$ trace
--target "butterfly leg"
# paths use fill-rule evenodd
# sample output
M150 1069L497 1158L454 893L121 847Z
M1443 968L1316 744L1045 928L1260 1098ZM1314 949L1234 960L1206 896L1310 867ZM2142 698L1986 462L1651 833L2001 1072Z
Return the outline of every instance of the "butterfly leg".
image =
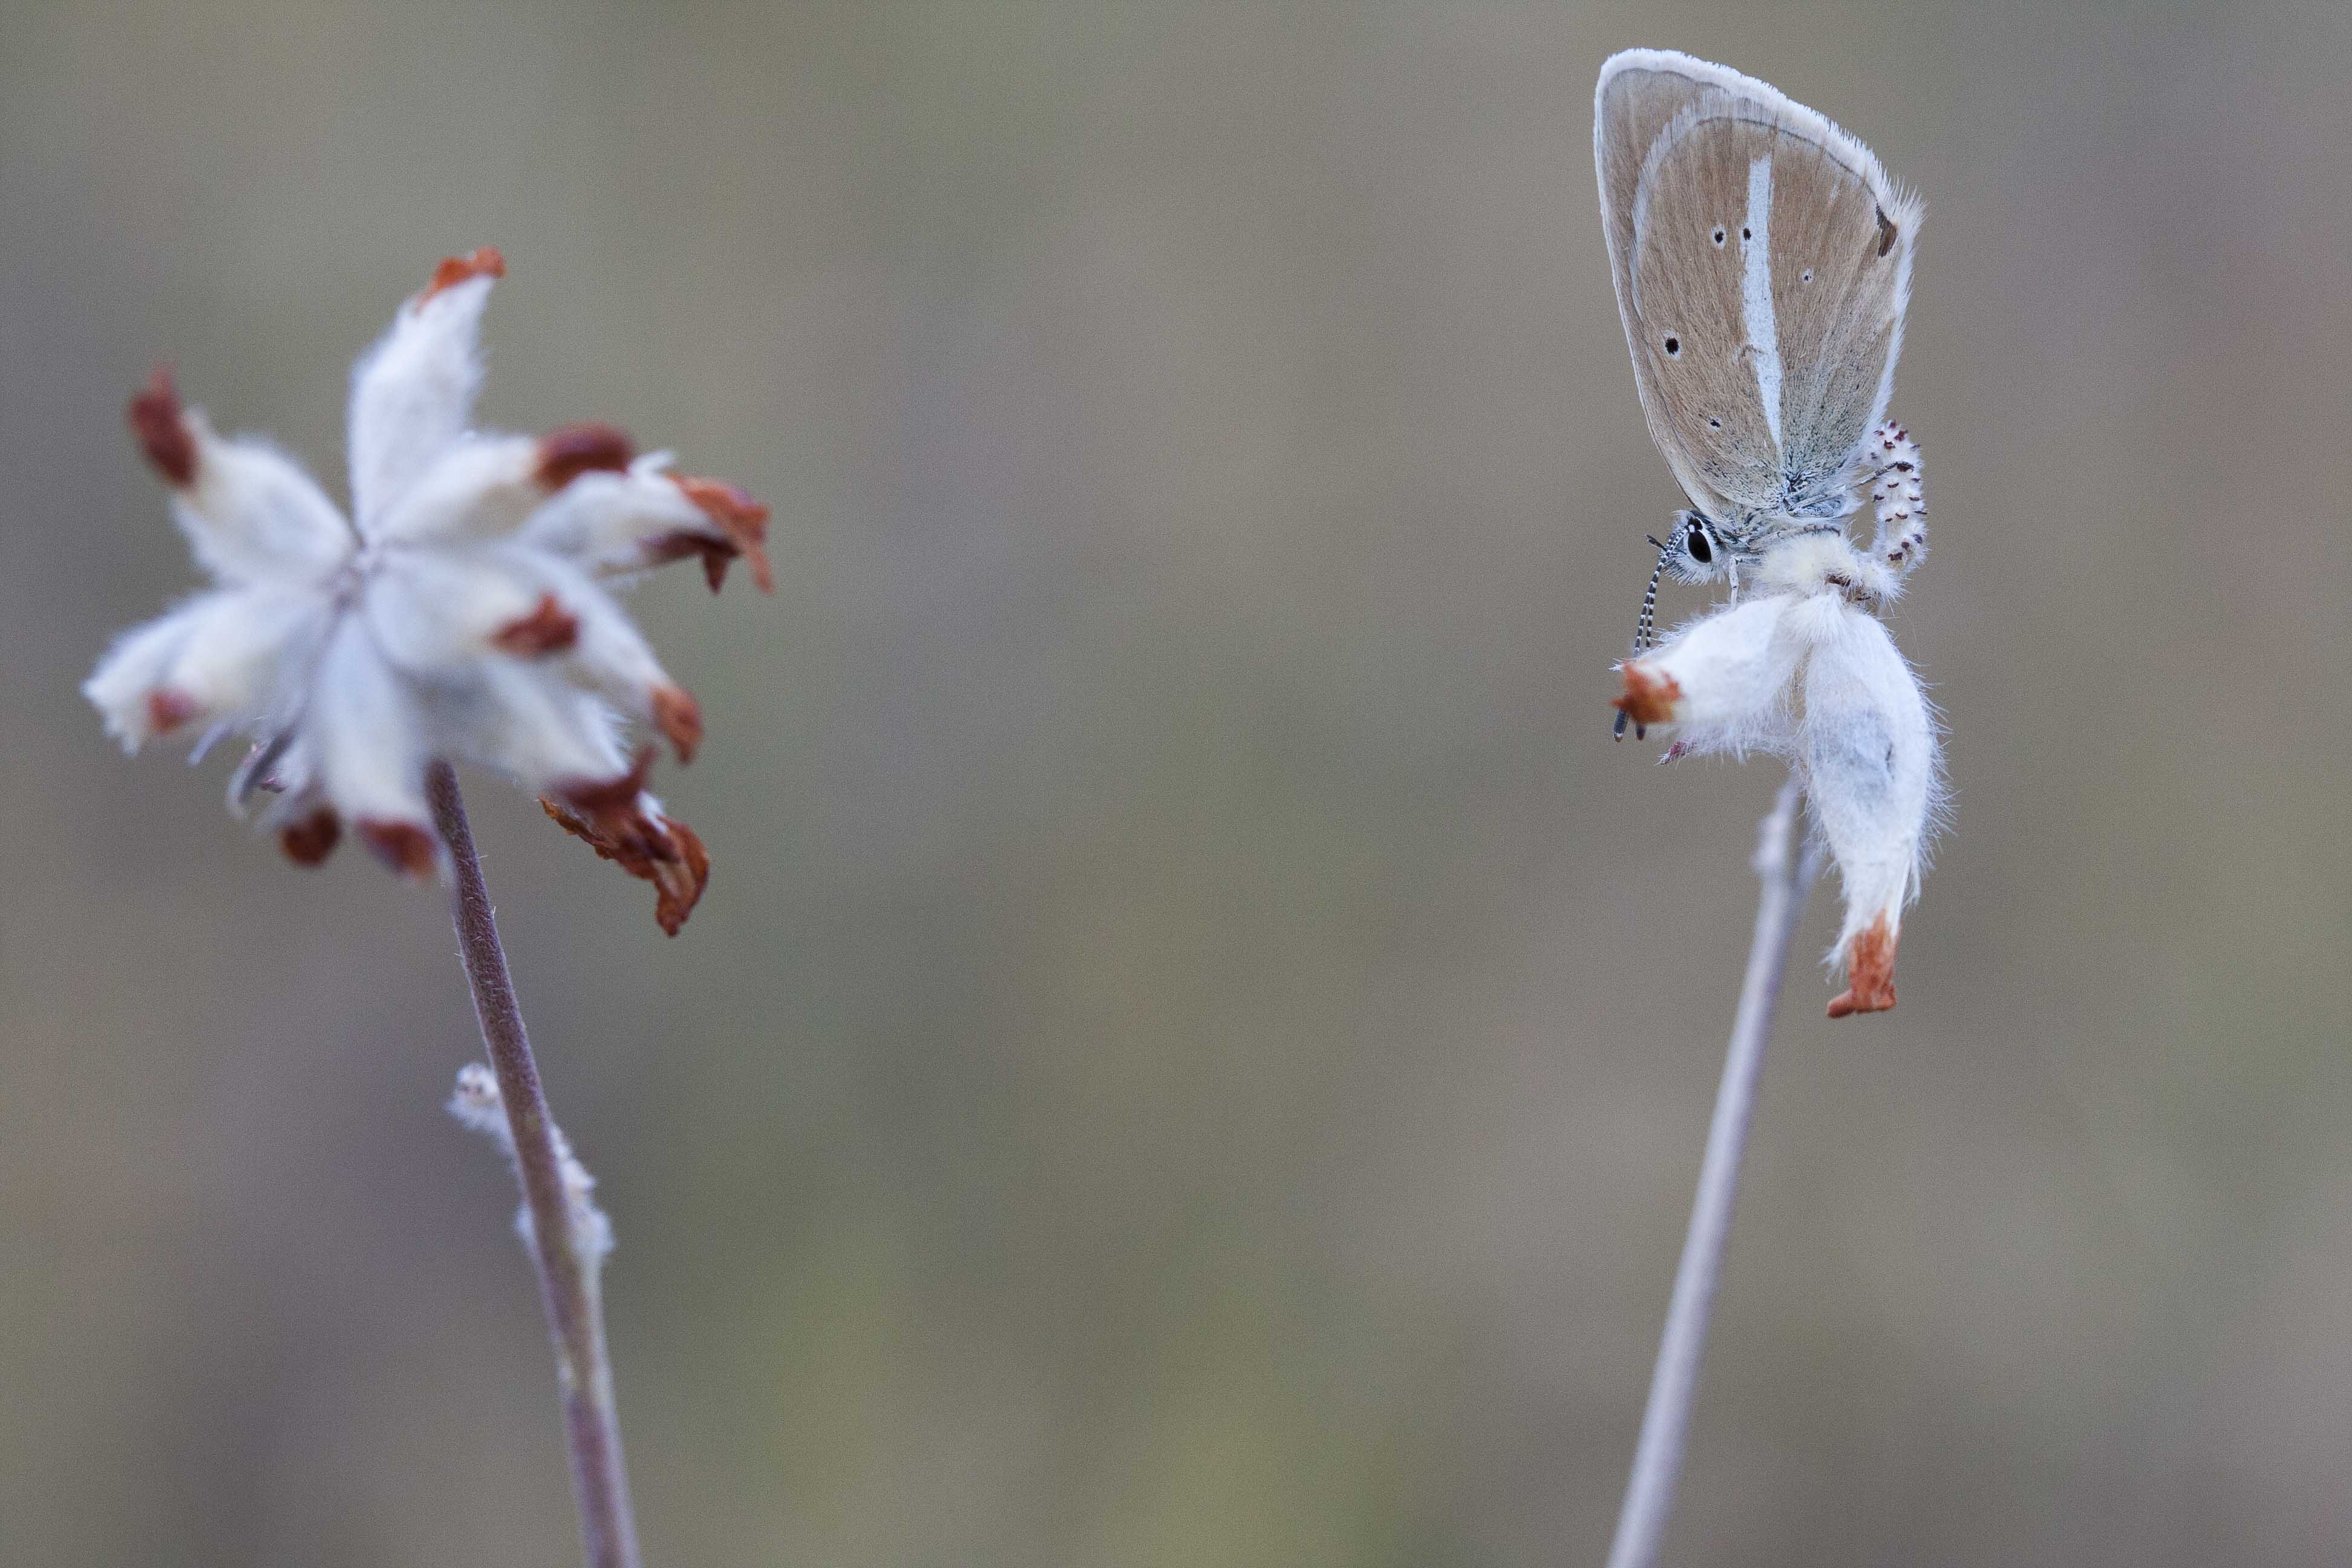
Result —
M1906 575L1926 557L1927 542L1920 448L1904 427L1889 420L1874 428L1864 445L1865 472L1875 513L1876 533L1870 552L1900 577Z

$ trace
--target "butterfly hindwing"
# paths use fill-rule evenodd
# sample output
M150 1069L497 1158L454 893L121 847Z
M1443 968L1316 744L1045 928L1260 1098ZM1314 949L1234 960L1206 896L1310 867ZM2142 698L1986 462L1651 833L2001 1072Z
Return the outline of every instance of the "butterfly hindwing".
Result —
M1883 417L1891 392L1907 297L1919 204L1893 186L1864 149L1846 136L1827 142L1798 125L1777 124L1773 166L1775 196L1770 272L1782 372L1782 463L1790 510L1810 516L1842 510L1851 498L1840 478L1868 430Z

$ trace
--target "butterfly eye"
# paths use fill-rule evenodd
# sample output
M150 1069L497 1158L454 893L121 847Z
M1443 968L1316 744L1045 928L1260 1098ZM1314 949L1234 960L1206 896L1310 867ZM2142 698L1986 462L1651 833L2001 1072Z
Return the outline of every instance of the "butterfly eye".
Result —
M1702 564L1711 563L1712 549L1704 531L1695 523L1687 529L1686 541L1686 550L1693 559Z

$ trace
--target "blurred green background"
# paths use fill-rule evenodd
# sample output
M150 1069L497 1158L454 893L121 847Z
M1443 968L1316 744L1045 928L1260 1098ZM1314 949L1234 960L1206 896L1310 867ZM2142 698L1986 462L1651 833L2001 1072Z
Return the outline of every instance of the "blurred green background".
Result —
M642 619L712 721L703 758L657 783L718 857L709 900L674 943L628 883L488 778L471 795L549 1087L616 1221L611 1327L649 1559L663 1564L1509 1564L1598 1562L1608 1542L1696 1170L1753 902L1745 861L1776 765L1652 767L1655 747L1609 744L1605 700L1674 489L1639 415L1594 211L1589 102L1601 58L1628 44L1680 47L1765 77L1857 130L1929 204L1896 412L1925 441L1936 552L1895 620L1948 714L1958 823L1906 934L1896 1014L1832 1026L1810 971L1784 1001L1669 1552L1683 1563L2305 1563L2352 1558L2352 1061L2347 1061L2347 415L2352 415L2352 6L2296 4L557 6L9 4L0 59L0 1559L12 1563L562 1564L577 1559L548 1356L499 1160L439 1108L477 1041L442 902L352 853L305 875L222 812L225 763L117 756L75 689L109 637L194 581L119 411L158 360L227 426L274 433L340 489L346 367L440 255L495 242L513 268L490 309L490 423L611 417L773 502L779 594L709 598L682 568L637 596Z

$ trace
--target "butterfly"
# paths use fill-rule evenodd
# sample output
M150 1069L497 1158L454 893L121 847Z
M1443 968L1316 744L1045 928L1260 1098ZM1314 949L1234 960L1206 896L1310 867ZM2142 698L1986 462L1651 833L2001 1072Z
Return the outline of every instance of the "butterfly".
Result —
M1616 732L1671 722L1681 731L1667 759L1696 752L1766 750L1791 756L1845 884L1849 917L1836 951L1852 980L1831 1016L1893 1006L1892 963L1902 910L1917 889L1927 830L1939 794L1937 735L1920 685L1878 618L1927 552L1920 452L1906 428L1887 419L1910 290L1920 202L1893 181L1868 148L1820 114L1751 77L1677 52L1629 49L1603 64L1595 95L1594 159L1612 279L1647 426L1689 502L1658 549L1617 704ZM1727 603L1662 642L1654 628L1657 586L1664 577L1730 585ZM1849 538L1846 521L1869 499L1876 531L1866 547Z

